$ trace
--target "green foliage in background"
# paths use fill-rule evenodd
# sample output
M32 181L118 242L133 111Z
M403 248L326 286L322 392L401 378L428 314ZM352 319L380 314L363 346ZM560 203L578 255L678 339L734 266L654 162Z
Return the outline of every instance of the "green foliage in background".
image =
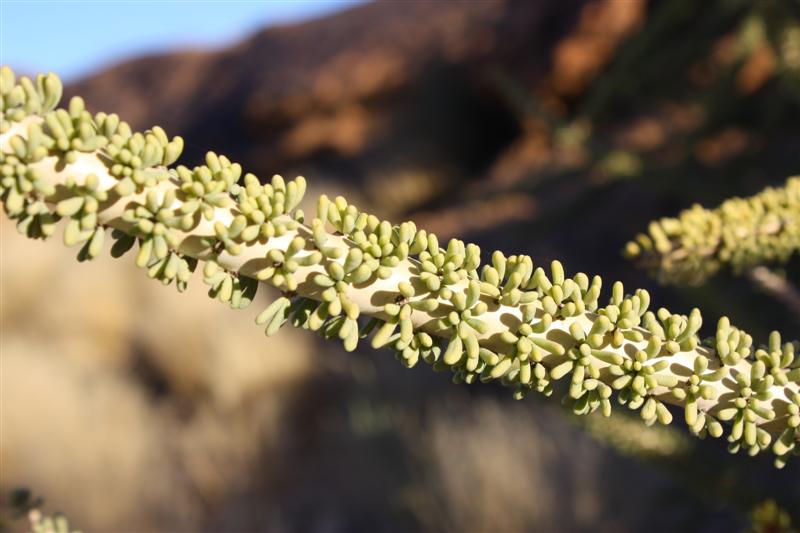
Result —
M11 491L7 497L7 501L0 500L0 531L5 531L10 528L12 522L27 517L30 524L30 532L35 533L80 533L79 531L71 528L67 519L62 513L47 515L40 510L43 504L43 499L39 497L34 498L29 489L19 488Z
M747 533L796 533L797 531L791 524L791 519L787 511L782 508L773 500L766 500L754 508L750 514L751 528Z

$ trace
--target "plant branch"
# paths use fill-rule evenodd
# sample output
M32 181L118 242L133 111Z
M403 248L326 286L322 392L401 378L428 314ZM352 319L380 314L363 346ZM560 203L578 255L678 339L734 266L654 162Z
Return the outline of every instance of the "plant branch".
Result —
M751 337L721 318L714 338L702 342L697 334L703 321L697 308L687 316L650 308L650 296L641 288L628 295L617 281L607 305L599 305L602 279L581 273L568 278L557 260L546 269L534 265L530 257L493 252L490 262L481 267L479 247L454 239L441 248L436 237L408 222L396 226L361 212L342 198L319 197L316 215L309 219L297 208L306 187L302 177L288 183L277 175L266 185L225 158L209 152L204 167L172 167L182 148L181 138L169 139L160 127L136 134L115 115L89 114L78 97L65 109L54 110L61 88L53 74L17 83L9 68L2 71L3 124L0 128L0 193L6 213L24 234L38 239L52 236L58 219L67 219L63 237L67 245L81 245L79 260L98 256L107 229L117 238L111 253L119 256L138 244L136 261L152 277L182 289L200 260L210 295L236 308L248 305L260 282L278 288L284 293L256 318L270 335L286 322L341 340L348 351L369 335L373 348L390 347L407 367L424 360L438 370L451 369L457 382L501 380L519 399L533 390L551 395L554 383L568 377L568 397L579 415L599 410L610 417L613 399L639 412L646 423L669 423L673 418L665 403L683 406L684 418L694 435L721 437L724 422L730 422L729 449L753 454L772 446L780 466L800 448L800 366L795 356L798 342L783 343L775 332L768 345L754 350Z
M727 265L737 274L749 268L764 264L786 262L800 247L800 177L789 178L784 187L778 188L769 187L752 197L728 199L715 209L707 209L697 204L683 211L676 217L667 217L651 222L646 234L642 233L626 245L625 255L645 267L662 283L698 285Z

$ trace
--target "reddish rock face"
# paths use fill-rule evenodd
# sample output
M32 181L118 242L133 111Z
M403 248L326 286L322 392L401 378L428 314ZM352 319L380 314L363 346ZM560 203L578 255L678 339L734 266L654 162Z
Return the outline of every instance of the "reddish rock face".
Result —
M495 2L389 2L364 5L326 18L292 26L271 28L245 38L232 48L209 52L189 51L146 57L123 63L70 86L69 92L83 95L91 109L114 110L138 129L157 123L189 140L188 159L198 159L207 148L229 154L263 177L301 172L348 186L370 184L365 198L382 211L401 212L426 202L463 181L479 176L520 131L516 114L496 79L502 71L512 72L524 88L544 77L548 67L550 51L570 28L580 2ZM409 179L424 185L418 198L392 198L403 205L384 205L381 198L386 189L375 183Z

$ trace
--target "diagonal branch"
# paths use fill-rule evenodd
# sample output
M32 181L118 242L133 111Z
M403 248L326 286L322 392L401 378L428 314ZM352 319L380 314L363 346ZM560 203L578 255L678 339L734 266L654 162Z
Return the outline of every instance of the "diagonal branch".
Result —
M534 390L550 395L555 382L569 377L567 394L577 414L599 411L610 417L613 399L639 412L646 423L669 423L673 418L665 403L683 406L684 419L695 435L721 437L724 422L730 422L729 449L753 454L772 446L780 466L799 449L800 403L800 366L795 358L796 342L785 343L773 332L768 346L753 350L751 337L721 318L714 337L702 342L697 335L703 320L697 308L687 316L660 309L650 312L650 296L641 288L628 295L618 281L606 306L599 305L601 279L580 273L568 278L557 260L546 269L534 265L530 257L493 252L490 263L480 266L480 249L454 239L441 248L437 238L409 222L396 226L361 212L342 198L319 197L316 215L308 219L297 207L306 188L303 177L287 183L277 175L266 185L225 158L209 152L204 167L172 167L182 148L181 138L169 139L159 127L137 134L114 115L89 114L78 97L70 102L69 109L52 111L61 89L53 75L18 82L6 67L0 76L4 121L0 130L0 195L6 212L29 237L52 236L57 220L65 218L64 243L82 245L79 260L99 255L108 228L117 239L111 254L120 255L138 243L136 262L152 277L182 289L199 260L211 295L237 308L248 304L260 282L279 288L284 293L256 318L270 335L286 322L341 340L347 350L355 349L360 339L370 336L373 348L390 347L407 367L422 359L438 370L451 369L457 382L501 380L519 398Z

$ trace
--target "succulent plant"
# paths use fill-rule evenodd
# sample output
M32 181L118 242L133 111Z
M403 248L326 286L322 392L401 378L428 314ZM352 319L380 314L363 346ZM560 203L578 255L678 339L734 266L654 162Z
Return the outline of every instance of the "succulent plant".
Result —
M651 222L646 233L639 234L625 246L625 255L645 267L662 283L698 285L727 265L734 273L763 264L785 262L800 249L800 177L792 177L780 188L768 187L756 195L746 198L730 198L714 209L707 209L697 204L682 212L676 217L667 217Z
M575 413L612 415L615 403L639 412L645 424L672 422L671 404L684 408L683 418L694 435L720 437L728 425L731 452L743 449L752 455L772 447L779 467L800 450L800 363L797 341L785 342L774 332L766 346L754 346L751 336L721 318L714 337L703 340L698 336L703 320L697 308L685 315L652 308L647 290L626 291L621 282L612 282L610 299L601 302L602 279L582 273L568 275L559 261L540 267L529 256L495 253L482 265L480 248L453 238L446 243L410 222L397 225L363 212L343 198L319 197L314 215L306 216L298 207L307 185L303 177L288 181L277 175L266 183L223 156L209 152L204 167L173 167L184 143L179 137L169 138L159 126L137 134L114 114L89 114L80 98L73 98L66 109L56 109L62 87L53 74L18 80L7 66L1 74L0 194L6 214L31 238L52 237L58 220L66 217L65 244L81 246L79 259L91 259L100 252L104 233L111 230L116 257L137 246L136 263L153 278L182 289L200 262L210 295L238 309L249 304L260 285L276 287L282 294L256 318L269 336L286 323L317 332L353 351L368 336L373 348L388 348L408 368L423 362L438 370L450 370L456 383L500 380L520 399L532 391L552 395L559 380L568 383L565 396Z

